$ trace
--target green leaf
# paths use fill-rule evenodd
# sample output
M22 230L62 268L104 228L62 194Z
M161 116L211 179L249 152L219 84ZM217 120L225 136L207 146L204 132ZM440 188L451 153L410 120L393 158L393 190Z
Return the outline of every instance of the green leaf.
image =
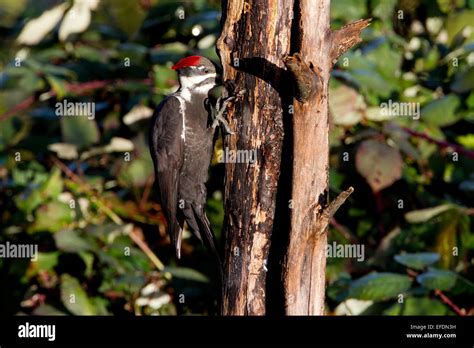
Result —
M73 221L73 213L70 207L66 204L61 202L54 201L43 205L38 208L35 213L35 220L28 230L31 233L43 231L56 232L58 231Z
M433 125L441 127L447 126L456 123L460 118L459 113L456 113L456 109L460 106L460 100L458 96L451 94L431 102L422 108L421 113L421 118L426 124Z
M453 43L454 39L458 33L462 31L466 27L472 25L474 22L474 10L465 10L458 12L454 12L449 15L446 21L446 28L448 35L448 44L450 45ZM467 42L471 42L474 34L471 30L471 35L467 38Z
M90 250L90 246L84 239L80 237L76 231L72 230L64 229L54 234L54 238L58 249L66 252L73 253L77 253L85 251Z
M370 2L370 3L372 10L373 15L378 17L384 20L385 21L390 21L394 8L398 1L396 0L375 0Z
M135 159L123 167L119 175L119 179L129 186L144 186L149 177L153 172L153 165L150 157L147 155Z
M62 302L67 309L72 313L76 315L97 315L96 309L92 302L89 298L86 292L81 286L77 279L67 274L63 274L61 277L61 298Z
M405 299L403 303L397 303L393 305L387 309L382 313L385 315L390 315L394 316L403 315L446 315L452 313L443 303L436 299L411 297Z
M60 100L64 98L65 95L66 97L67 92L66 88L65 81L51 75L47 75L46 78L53 91L55 92L58 99Z
M455 286L458 276L455 272L447 270L430 269L430 270L424 273L417 276L417 281L427 289L445 291L450 289Z
M474 134L468 134L464 135L461 135L457 136L456 141L461 144L461 145L467 149L472 150L474 149Z
M107 17L105 18L110 18L114 26L117 27L129 36L132 36L140 27L147 14L140 2L124 0L103 0L101 6L107 9Z
M364 17L366 13L366 4L358 0L346 0L342 1L335 1L332 3L330 8L331 12L331 18L336 18L343 19L349 21L359 19Z
M454 80L450 86L453 91L457 93L464 93L469 91L473 89L474 87L474 67L471 67L467 69L467 71L463 70L458 72L455 77Z
M356 154L356 166L357 170L366 180L374 192L377 192L391 185L401 177L403 164L401 156L398 150L379 141L373 140L367 140L360 144Z
M0 123L0 151L1 151L8 145L12 142L14 138L17 131L17 130L14 125L14 121L11 117L10 119L2 120Z
M457 257L454 257L453 252L454 248L457 247L457 236L458 224L460 216L460 211L456 209L452 209L444 213L441 217L441 222L442 223L438 224L439 228L438 233L436 237L436 242L434 250L438 252L441 256L440 265L441 268L449 268L453 266L456 261Z
M50 197L56 198L63 190L63 182L60 169L56 167L54 167L50 176L41 189L42 192L45 196Z
M444 204L439 206L418 210L412 211L405 214L405 218L408 222L413 223L418 223L425 222L442 213L448 210L455 208L455 206L451 204Z
M403 265L414 269L421 270L428 266L432 265L440 259L440 255L438 253L423 252L419 253L407 253L394 256L395 261Z
M32 314L36 316L64 316L67 314L50 305L46 304L41 304L39 307L35 308Z
M94 254L89 252L80 252L79 255L83 261L86 266L86 268L84 274L85 276L89 278L93 275L94 271L93 267L94 265Z
M163 272L169 272L175 278L184 279L182 280L207 283L209 280L206 276L199 272L195 270L190 268L178 267L166 267Z
M38 253L37 266L39 270L44 270L48 271L51 270L57 265L59 253L57 252L53 252L41 253L42 252Z
M25 212L30 213L38 206L42 203L46 201L50 198L55 198L62 192L63 188L63 183L60 171L58 168L54 168L51 174L47 180L42 184L40 188L29 190L28 188L24 195L18 196L14 198L16 204L19 209Z
M54 267L56 267L58 263L59 251L55 251L53 252L46 252L48 253L40 252L38 253L36 261L31 263L28 273L29 278L36 276L40 272L48 271L49 272L53 271Z
M408 276L401 275L393 273L371 273L353 282L349 289L348 297L364 300L368 300L381 301L396 297L400 294L405 292L410 288L412 281Z
M99 132L95 120L86 118L85 116L61 116L61 126L64 143L70 143L75 145L79 148L82 149L91 145L99 141Z

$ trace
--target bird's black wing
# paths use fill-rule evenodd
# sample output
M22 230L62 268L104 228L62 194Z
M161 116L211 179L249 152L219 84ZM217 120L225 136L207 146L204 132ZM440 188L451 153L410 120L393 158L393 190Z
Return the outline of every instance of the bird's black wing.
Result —
M179 177L180 170L182 166L184 157L184 141L182 137L183 127L183 116L180 112L181 107L180 102L176 97L170 96L161 103L155 111L150 136L151 154L153 159L155 170L155 178L160 192L161 206L168 223L168 232L172 242L175 247L178 258L180 257L181 239L182 230L177 216Z

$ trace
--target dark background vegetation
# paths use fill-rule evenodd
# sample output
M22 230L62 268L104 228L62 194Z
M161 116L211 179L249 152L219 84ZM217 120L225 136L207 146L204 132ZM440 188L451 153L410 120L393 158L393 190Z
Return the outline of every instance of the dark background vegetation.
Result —
M216 314L218 293L213 257L186 232L181 261L177 262L164 229L163 220L153 185L152 165L147 146L147 134L152 108L177 87L176 73L169 66L181 58L195 53L218 61L214 46L219 33L220 1L102 0L94 8L94 1L0 0L0 242L39 244L39 261L0 259L0 315L24 314L41 315L133 315ZM339 59L330 84L331 140L331 195L352 185L356 191L332 221L329 234L330 242L360 244L365 246L365 260L328 257L327 280L327 314L440 315L474 314L474 235L472 231L474 169L474 0L407 1L403 0L332 0L332 27L336 28L359 18L374 17L371 26L363 32L363 43ZM213 161L209 186L208 215L219 237L223 219L222 190L223 165ZM96 118L55 116L55 103L62 100L95 102ZM381 102L420 102L422 115L418 121L409 116L392 117L381 115Z

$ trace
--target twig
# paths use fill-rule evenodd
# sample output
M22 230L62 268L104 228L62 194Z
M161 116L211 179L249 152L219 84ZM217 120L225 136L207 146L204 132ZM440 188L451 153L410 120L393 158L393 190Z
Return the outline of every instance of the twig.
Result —
M347 239L352 243L356 242L357 240L355 236L344 226L339 223L333 216L330 220L330 224L333 228L339 232Z
M436 139L435 139L424 133L415 131L411 129L406 127L402 127L401 129L412 136L418 137L428 141L435 144L441 148L452 148L454 151L464 155L469 158L474 159L474 151L471 151L466 149L461 146L444 141Z
M342 192L324 209L323 214L324 215L328 218L330 218L334 216L334 215L340 207L347 199L352 193L355 189L352 187L348 187L350 188Z
M86 182L71 170L61 161L55 157L51 157L54 164L60 168L60 170L64 172L69 178L81 186L87 192L91 195L91 201L104 213L113 221L118 225L122 225L123 223L122 219L114 212L99 198L97 196L96 192L89 186L87 182Z
M159 271L163 271L165 267L164 265L158 258L144 241L136 234L135 229L133 231L129 233L130 238L134 241L153 263Z
M466 316L465 310L463 309L461 309L452 302L442 291L437 289L436 291L435 289L435 294L440 297L441 300L451 308L454 312L460 316Z
M35 96L31 96L24 100L2 115L0 115L0 122L5 120L17 113L29 108L36 100Z
M147 200L148 202L149 194L150 194L153 183L153 181L154 177L152 173L147 179L139 205L139 209L142 210L144 210Z
M112 221L118 225L123 225L123 220L111 209L107 205L101 198L97 197L97 193L85 182L77 175L71 170L61 161L53 156L52 158L53 163L59 167L62 172L88 192L91 194L91 201L96 204L99 209L109 217ZM148 246L147 244L136 235L135 231L128 233L130 237L140 248L147 256L150 260L157 268L159 271L163 271L164 265Z
M356 44L362 41L360 37L361 31L370 25L372 19L370 18L356 21L346 25L340 29L332 32L331 37L332 42L331 47L330 57L333 64L337 61L338 58Z

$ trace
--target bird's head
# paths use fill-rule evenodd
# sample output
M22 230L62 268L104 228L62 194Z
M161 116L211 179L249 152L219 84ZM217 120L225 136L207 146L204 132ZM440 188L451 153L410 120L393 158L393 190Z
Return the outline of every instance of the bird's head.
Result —
M216 85L216 69L212 62L206 58L201 56L189 56L178 61L171 69L178 71L179 80L182 89L192 89L198 92L202 92L206 93Z

